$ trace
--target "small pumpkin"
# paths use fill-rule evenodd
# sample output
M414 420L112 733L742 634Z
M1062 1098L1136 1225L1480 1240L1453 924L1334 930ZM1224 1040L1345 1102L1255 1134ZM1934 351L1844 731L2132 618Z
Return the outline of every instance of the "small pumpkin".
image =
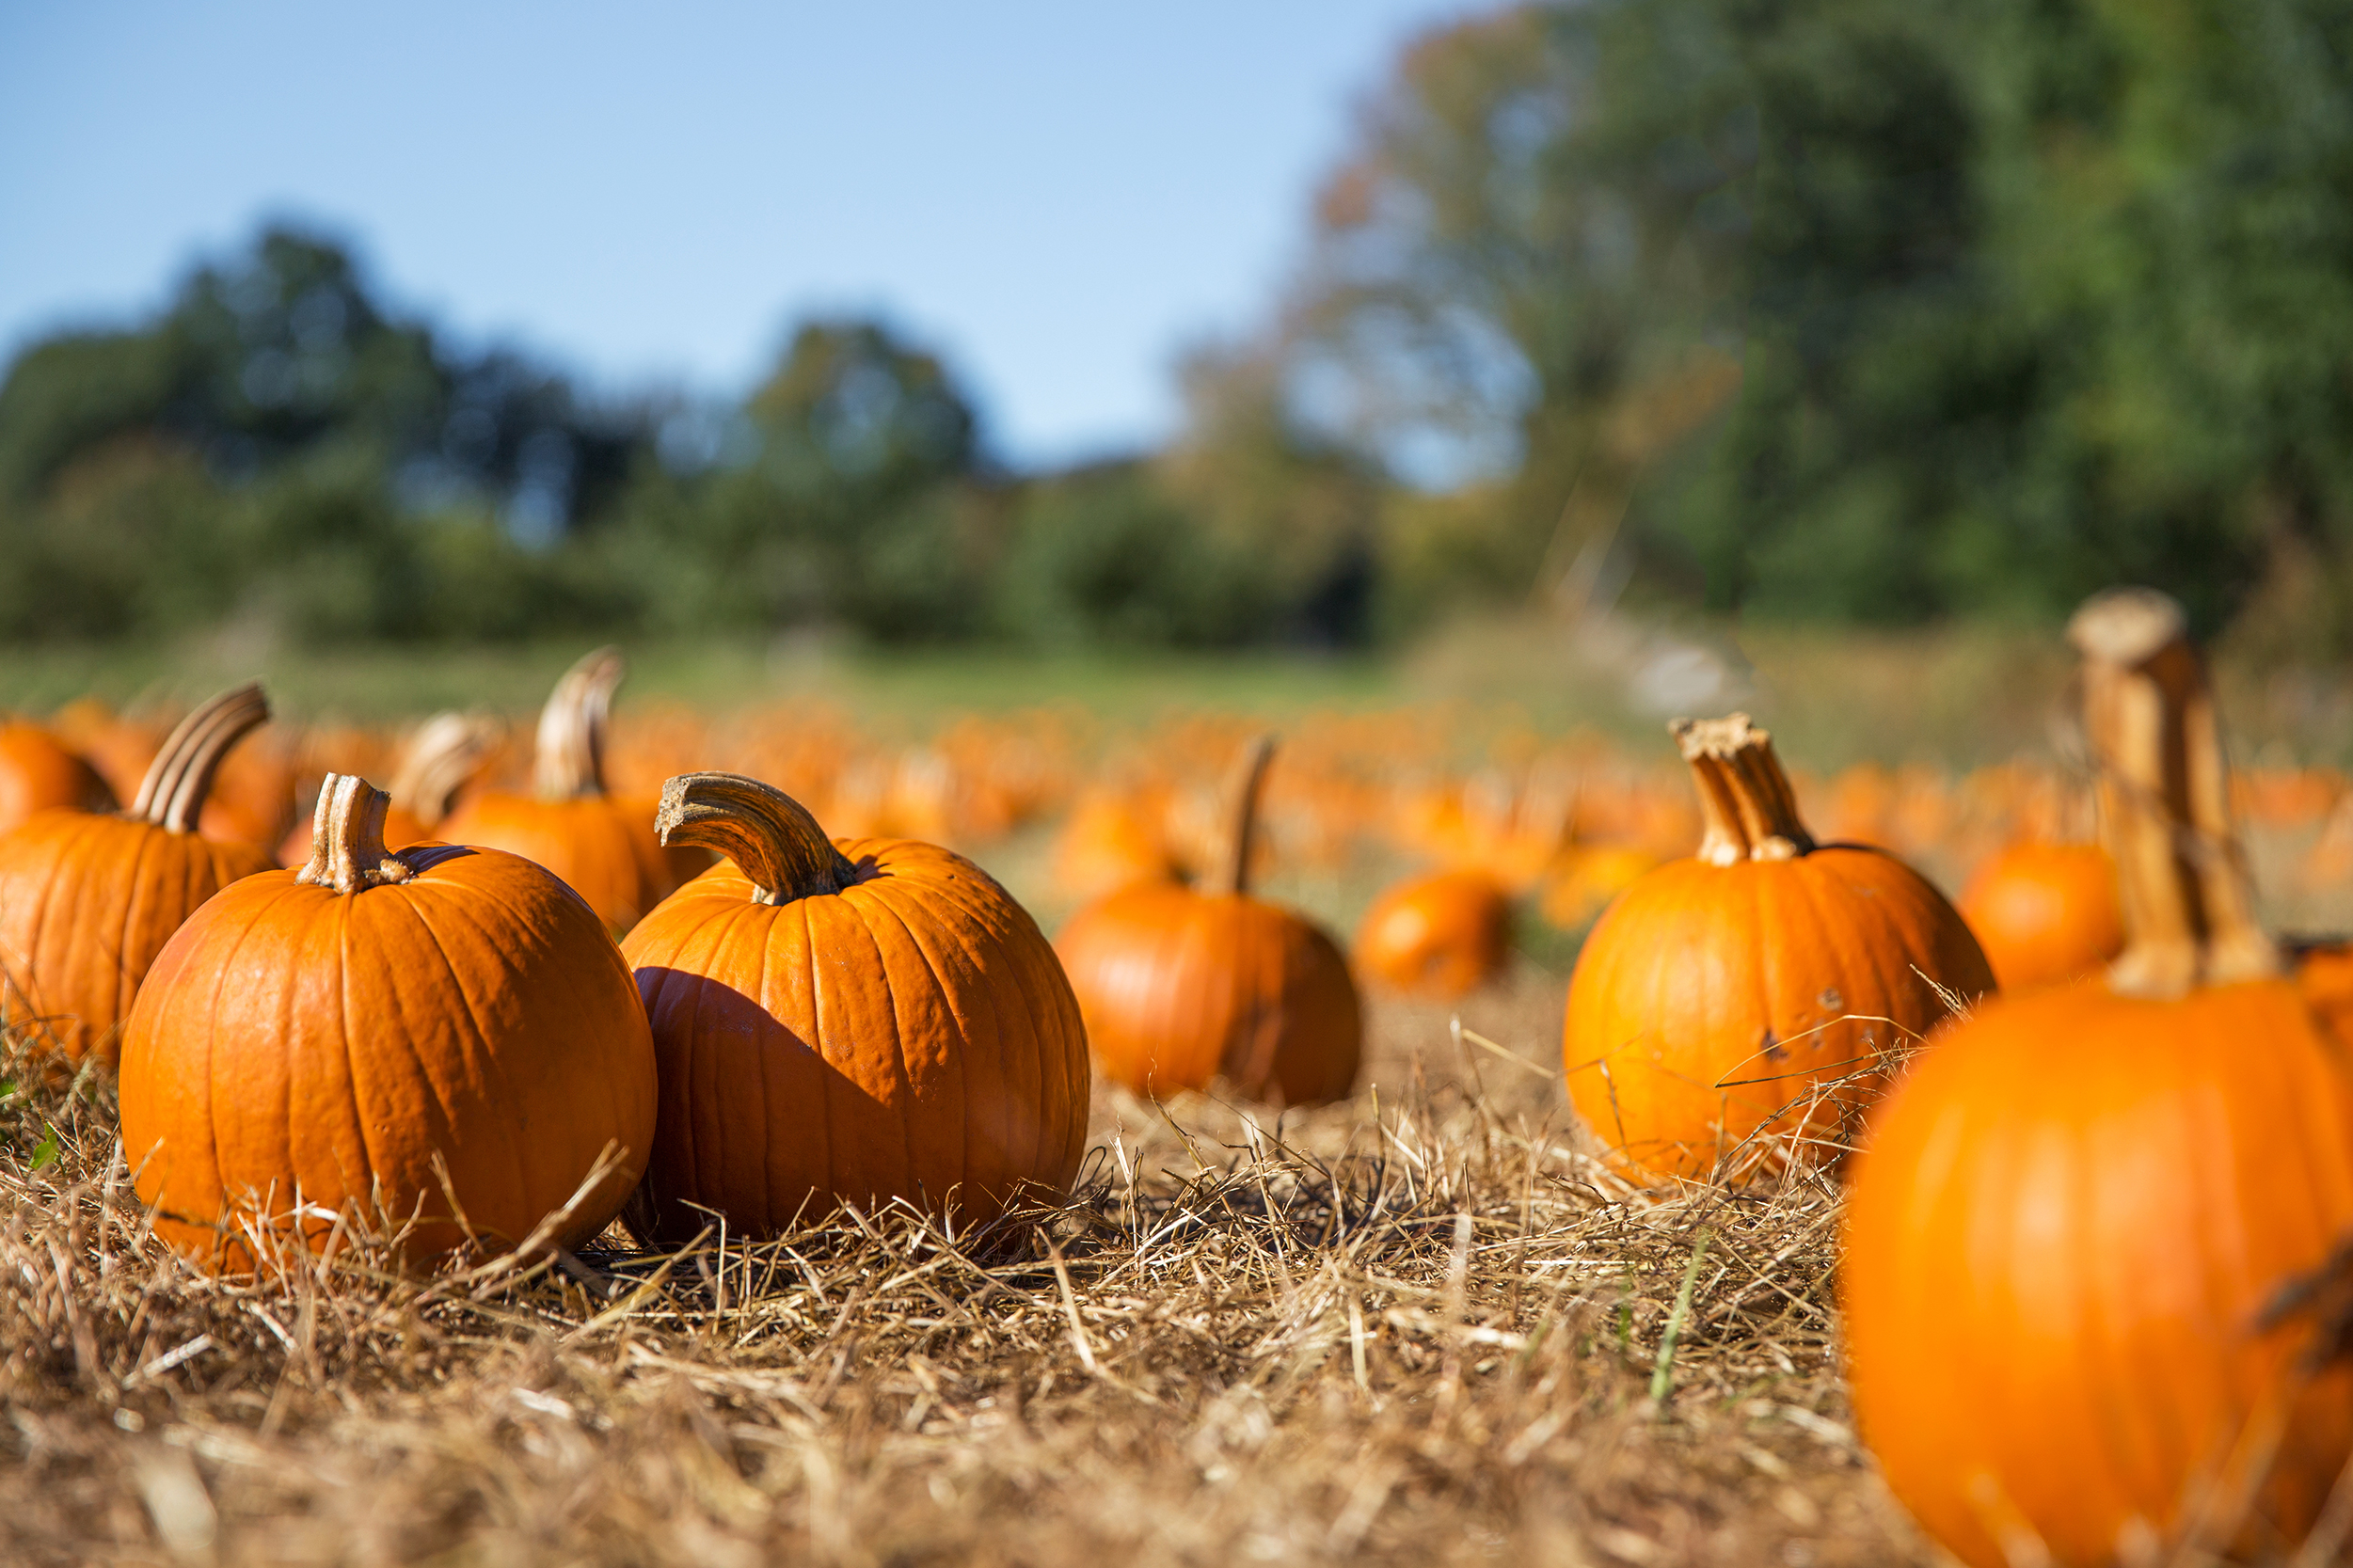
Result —
M149 966L182 922L219 889L273 865L267 851L247 844L219 841L196 832L216 769L231 746L270 716L260 686L249 684L216 697L189 713L158 752L129 810L115 815L53 810L37 814L0 838L0 1018L71 1064L93 1053L109 1068L117 1061L119 1031Z
M87 759L66 748L48 729L19 718L0 721L0 832L13 828L40 810L61 809L95 813L118 810L119 801L113 790Z
M1884 1088L1884 1064L1948 1017L1948 993L1968 1000L1995 989L1985 958L1961 917L1931 883L1892 855L1863 845L1817 845L1803 822L1768 733L1740 714L1710 721L1677 721L1672 731L1697 784L1705 831L1696 855L1651 869L1625 890L1593 927L1572 974L1566 1008L1564 1055L1571 1099L1590 1131L1630 1169L1661 1177L1733 1179L1835 1159L1850 1145L1856 1117Z
M633 1225L667 1242L692 1238L718 1212L738 1233L768 1237L847 1201L900 1199L977 1221L1000 1215L1026 1192L1050 1198L1068 1193L1083 1149L1090 1084L1079 1011L1052 949L1026 912L986 872L946 849L905 839L829 839L805 810L779 790L749 778L706 771L668 780L655 823L664 844L701 846L728 857L668 897L629 933L624 947L651 1024L660 1077L659 1127Z
M1957 905L1986 955L1998 984L2005 990L2029 989L2071 980L2091 974L2122 951L2124 938L2114 866L2107 851L2096 844L2058 844L2028 840L2011 845L1982 863L1964 886Z
M1475 868L1458 867L1413 877L1391 886L1375 898L1359 926L1354 944L1355 966L1396 991L1444 1000L1461 997L1500 973L1510 956L1511 911L1509 895L1492 874Z
M384 839L395 850L434 838L457 795L485 768L499 741L499 725L482 716L446 710L424 721L409 738L389 788ZM282 865L300 866L310 861L315 816L298 826L279 847L278 860Z
M2178 607L2159 594L2119 590L2088 602L2069 628L2084 657L2087 727L2100 769L2104 832L2114 849L2128 942L2103 975L1988 1004L1937 1042L1875 1116L1849 1191L1841 1282L1849 1383L1861 1431L1896 1495L1946 1547L1977 1567L2290 1557L2353 1451L2353 1371L2342 1358L2343 1271L2353 1234L2353 1090L2344 1057L2255 924L2245 858L2232 833L2213 705Z
M1098 1063L1105 1074L1141 1095L1203 1088L1221 1074L1242 1096L1296 1105L1333 1100L1351 1092L1361 1053L1361 1007L1346 961L1329 935L1304 915L1250 895L1248 883L1261 792L1274 752L1273 736L1264 736L1250 749L1235 796L1227 869L1221 883L1208 893L1178 884L1140 883L1109 894L1073 915L1057 940Z
M676 884L676 875L652 830L647 803L615 797L606 787L603 758L612 699L627 670L618 649L607 647L587 654L560 679L542 712L536 736L532 794L487 790L463 802L442 825L444 836L458 842L504 849L543 864L580 894L617 936L626 931Z
M568 1248L593 1238L617 1212L644 1168L656 1119L652 1041L627 968L604 927L570 889L537 865L503 851L438 845L389 853L381 836L388 798L355 776L329 775L314 818L314 854L300 871L272 869L235 883L192 916L156 958L124 1032L120 1096L123 1149L161 1235L208 1267L250 1270L262 1229L324 1247L338 1215L357 1205L363 1222L411 1223L404 1256L421 1265L469 1243L511 1249L555 1215L543 1240Z

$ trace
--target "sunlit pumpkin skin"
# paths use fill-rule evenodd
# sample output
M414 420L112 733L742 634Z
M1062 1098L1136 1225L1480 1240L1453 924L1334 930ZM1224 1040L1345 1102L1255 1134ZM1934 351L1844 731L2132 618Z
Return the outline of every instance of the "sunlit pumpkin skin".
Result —
M2085 657L2086 729L2102 771L2103 832L2114 847L2127 942L2116 962L2093 979L1988 1003L1940 1039L1875 1116L1850 1185L1840 1280L1849 1384L1859 1427L1895 1494L1946 1547L1977 1567L2287 1558L2353 1452L2353 1372L2337 1347L2353 1230L2353 1090L2343 1044L2329 1036L2252 919L2252 893L2226 816L2227 780L2203 675L2170 599L2123 589L2088 602L2069 629Z
M119 803L113 790L87 761L70 751L43 727L20 720L0 722L0 832L16 827L37 812L56 809L95 813L115 811Z
M1241 1096L1285 1104L1310 1104L1341 1098L1352 1089L1361 1054L1361 1007L1346 960L1332 939L1303 915L1248 895L1248 880L1258 798L1273 749L1269 736L1253 747L1237 798L1231 854L1221 891L1204 892L1174 884L1140 883L1112 893L1073 915L1056 942L1079 1003L1096 1062L1106 1076L1137 1093L1160 1097L1208 1087L1220 1077Z
M950 850L906 839L828 839L796 802L757 782L707 772L670 780L659 816L666 843L701 845L729 856L675 893L631 930L624 946L653 1029L660 1074L660 1117L639 1209L661 1240L688 1240L723 1212L733 1233L766 1237L824 1217L843 1199L866 1207L895 1198L982 1223L1026 1196L1050 1200L1069 1192L1084 1148L1090 1077L1079 1011L1053 950L1027 913L988 875Z
M507 849L551 870L584 897L616 935L625 933L676 883L642 801L614 798L604 785L602 755L610 703L625 671L618 650L604 647L586 656L561 678L541 717L534 763L534 789L530 795L488 790L461 803L438 828L440 835L453 841Z
M1589 1129L1630 1172L1666 1178L1736 1179L1836 1159L1852 1142L1858 1117L1885 1088L1884 1062L1926 1038L1952 1011L1939 986L1964 1001L1995 989L1992 973L1962 918L1933 886L1891 855L1859 845L1816 846L1804 830L1766 734L1741 716L1677 728L1699 783L1708 823L1700 855L1661 864L1634 881L1594 925L1570 977L1563 1053L1571 1101Z
M116 1064L121 1023L151 962L185 919L222 888L274 865L267 851L247 844L215 841L194 831L214 772L227 750L269 715L260 688L248 686L215 699L191 714L158 754L131 809L120 814L43 811L0 837L0 1016L66 1065L94 1054L107 1068Z
M2099 979L1990 1003L1929 1053L1875 1117L1851 1183L1842 1283L1851 1396L1891 1489L1936 1537L1972 1565L2004 1568L2001 1529L2024 1522L2062 1563L2107 1563L2141 1528L2162 1537L2174 1529L2190 1478L2214 1463L2276 1389L2310 1325L2253 1326L2284 1283L2323 1264L2353 1229L2353 1109L2338 1048L2325 1041L2292 986L2266 980L2202 990L2178 1002L2119 997ZM2353 1372L2338 1368L2309 1393L2291 1423L2269 1528L2300 1536L2353 1446Z
M449 1206L452 1194L474 1235L494 1251L515 1246L571 1200L611 1146L619 1162L547 1239L577 1247L609 1224L641 1174L654 1136L656 1081L651 1041L628 968L601 922L562 883L533 863L495 850L435 845L391 853L381 844L382 798L358 779L330 777L318 821L325 852L302 871L273 870L237 881L183 925L152 966L125 1032L120 1093L123 1148L162 1236L207 1266L246 1271L255 1261L246 1228L271 1227L319 1248L346 1205L369 1225L420 1218L403 1251L421 1266L468 1243Z
M1373 902L1359 928L1353 949L1357 967L1389 988L1405 994L1449 1000L1467 994L1499 973L1509 958L1512 911L1508 895L1493 876L1474 869L1453 869L1413 878L1389 888Z
M1978 868L1964 887L1957 905L1985 953L1998 983L2007 990L2039 987L2080 978L2094 972L2122 950L2123 935L2114 864L2099 845L2023 842L2000 850Z

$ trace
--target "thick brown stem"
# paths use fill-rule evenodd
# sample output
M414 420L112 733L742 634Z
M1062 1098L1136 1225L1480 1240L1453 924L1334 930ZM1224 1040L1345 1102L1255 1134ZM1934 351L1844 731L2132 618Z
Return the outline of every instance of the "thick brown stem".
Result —
M452 711L438 714L426 721L412 737L388 792L391 801L430 829L446 816L456 792L480 769L498 738L497 722L483 717Z
M605 732L612 698L627 671L620 650L608 645L584 656L560 678L544 707L537 729L534 762L534 789L539 798L554 801L606 794L602 765Z
M2227 771L2212 694L2177 603L2154 590L2118 588L2089 599L2070 622L2069 636L2084 657L2085 728L2099 784L2103 834L2117 868L2127 945L2108 972L2109 986L2122 995L2176 997L2197 985L2256 978L2279 973L2278 950L2256 922L2249 866L2229 823Z
M1278 744L1278 736L1272 731L1254 737L1246 755L1234 802L1229 863L1220 891L1234 897L1248 895L1264 783Z
M746 777L720 772L701 772L672 777L665 783L654 827L663 846L697 846L714 850L733 862L755 886L754 902L773 905L841 892L857 880L857 873L804 807L773 786Z
M1723 719L1707 721L1677 720L1669 727L1693 771L1703 813L1703 838L1696 856L1710 864L1730 865L1744 860L1781 861L1808 853L1816 847L1799 814L1794 792L1773 750L1770 733L1753 725L1747 714L1736 713Z
M150 766L129 813L133 816L175 832L194 831L221 761L231 745L270 718L269 703L257 682L217 695L189 713L171 733Z
M310 859L295 877L299 883L326 887L338 895L350 895L366 888L407 881L415 875L410 866L387 852L382 834L390 798L358 776L330 774L324 780L314 817Z

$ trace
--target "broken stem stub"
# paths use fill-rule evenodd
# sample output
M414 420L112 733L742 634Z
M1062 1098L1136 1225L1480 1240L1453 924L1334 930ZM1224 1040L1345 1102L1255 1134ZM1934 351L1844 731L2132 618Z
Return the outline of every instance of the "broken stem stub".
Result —
M1725 867L1745 861L1782 861L1810 853L1817 845L1800 816L1792 786L1774 754L1770 732L1756 726L1744 712L1713 721L1677 720L1669 726L1683 757L1692 769L1702 807L1703 834L1696 857L1709 863Z
M410 866L386 849L382 835L390 797L357 775L327 775L323 784L314 816L311 856L296 876L296 882L325 887L341 895L350 895L368 888L408 881L415 874Z

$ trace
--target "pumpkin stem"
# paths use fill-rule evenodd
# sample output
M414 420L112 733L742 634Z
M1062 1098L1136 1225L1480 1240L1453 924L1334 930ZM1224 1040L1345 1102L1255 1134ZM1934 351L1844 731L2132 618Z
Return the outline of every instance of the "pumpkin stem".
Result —
M350 895L369 887L405 882L416 874L408 865L387 852L382 834L390 798L359 776L328 774L324 781L314 816L311 857L295 878L299 883L327 887L340 895Z
M2199 984L2219 984L2277 974L2278 950L2255 920L2251 877L2229 819L2227 769L2213 697L2178 602L2154 590L2123 587L2088 599L2070 621L2069 637L2084 657L2085 727L2098 778L2103 834L2115 863L2128 943L2107 973L2110 988L2122 995L2176 997Z
M482 717L447 710L427 720L412 736L388 792L390 800L430 829L446 817L455 793L479 770L497 739L496 722Z
M176 833L194 831L223 756L239 739L270 718L269 704L259 683L250 683L215 696L189 713L171 733L151 764L128 815Z
M673 777L665 783L654 825L662 846L692 845L712 849L732 861L755 885L754 903L774 905L839 893L858 880L856 869L837 849L807 810L779 789L751 778L721 772L698 772Z
M1221 892L1241 897L1248 893L1249 870L1256 838L1259 811L1264 784L1280 738L1271 731L1254 737L1244 758L1242 775L1235 800L1230 847L1231 857Z
M1720 720L1677 720L1669 727L1693 771L1703 813L1703 836L1696 857L1711 865L1730 865L1744 860L1780 861L1810 853L1817 845L1800 816L1792 786L1774 754L1769 731L1754 726L1747 714L1736 713Z
M540 799L552 801L606 795L602 765L605 735L612 698L627 671L623 657L617 647L606 646L585 655L560 678L543 709L536 733L533 788Z

